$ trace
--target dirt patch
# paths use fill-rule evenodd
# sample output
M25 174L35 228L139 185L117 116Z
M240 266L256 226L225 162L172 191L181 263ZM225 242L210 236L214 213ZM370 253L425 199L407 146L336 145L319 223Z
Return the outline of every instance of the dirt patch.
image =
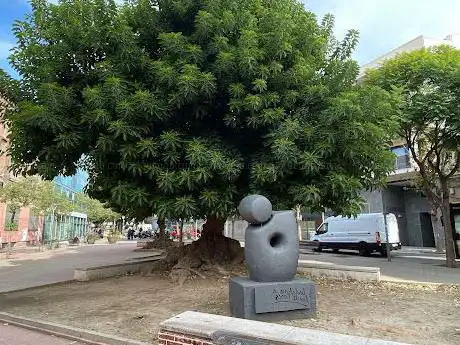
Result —
M15 293L0 295L0 310L32 318L61 323L73 326L149 342L155 341L159 323L186 310L191 310L223 315L228 315L228 277L219 278L197 279L187 282L181 287L171 283L164 274L156 273L148 277L138 276L129 276L88 283L73 283ZM445 345L460 344L460 288L455 286L427 286L384 283L340 282L318 280L318 313L314 319L283 322L288 325L325 330L346 334L373 337L416 344Z

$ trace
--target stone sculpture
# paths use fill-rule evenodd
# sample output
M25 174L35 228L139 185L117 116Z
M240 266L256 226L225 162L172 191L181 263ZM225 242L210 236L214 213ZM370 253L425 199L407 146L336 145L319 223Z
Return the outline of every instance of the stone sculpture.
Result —
M273 211L271 202L265 197L260 195L250 195L243 199L238 208L239 213L249 224L245 232L245 257L249 272L249 278L235 278L230 281L229 289L230 305L233 316L250 319L287 319L311 316L316 311L316 289L313 282L306 280L295 279L299 255L299 243L295 216L293 211Z

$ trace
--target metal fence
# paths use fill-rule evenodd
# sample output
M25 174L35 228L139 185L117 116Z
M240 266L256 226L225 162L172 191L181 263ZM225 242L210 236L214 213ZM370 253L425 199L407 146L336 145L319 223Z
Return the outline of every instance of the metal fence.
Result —
M71 240L76 237L81 239L85 236L87 227L87 219L74 216L67 216L59 215L54 217L50 215L46 216L44 221L43 240L45 243L50 242L63 241L67 240Z

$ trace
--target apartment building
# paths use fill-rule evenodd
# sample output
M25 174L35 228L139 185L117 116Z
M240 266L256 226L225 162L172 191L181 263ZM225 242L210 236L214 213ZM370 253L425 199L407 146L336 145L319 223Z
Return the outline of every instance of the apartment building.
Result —
M411 158L404 141L394 141L392 149L396 156L395 169L388 179L388 187L383 191L368 191L361 194L367 200L362 212L390 212L396 215L399 223L401 240L403 245L423 247L435 247L435 239L432 224L432 207L424 194L416 190L414 180L416 176L416 165ZM452 34L441 39L419 36L382 56L362 66L358 80L362 79L367 69L377 68L386 60L394 57L400 53L441 45L450 45L460 49L460 34ZM451 203L457 231L460 231L460 181L453 179L450 191Z

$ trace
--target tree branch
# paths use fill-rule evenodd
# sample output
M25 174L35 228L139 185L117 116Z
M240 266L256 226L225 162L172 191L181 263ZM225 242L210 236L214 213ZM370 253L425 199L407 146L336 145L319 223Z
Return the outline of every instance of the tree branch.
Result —
M424 186L425 191L432 201L437 204L441 204L442 200L442 198L435 193L429 184L429 179L427 175L425 165L425 161L420 160L413 145L408 141L408 144L412 157L417 164L419 168L419 172L422 178L423 188Z
M460 156L458 152L456 152L456 159L454 167L451 170L446 176L447 179L451 177L459 170L460 166Z

